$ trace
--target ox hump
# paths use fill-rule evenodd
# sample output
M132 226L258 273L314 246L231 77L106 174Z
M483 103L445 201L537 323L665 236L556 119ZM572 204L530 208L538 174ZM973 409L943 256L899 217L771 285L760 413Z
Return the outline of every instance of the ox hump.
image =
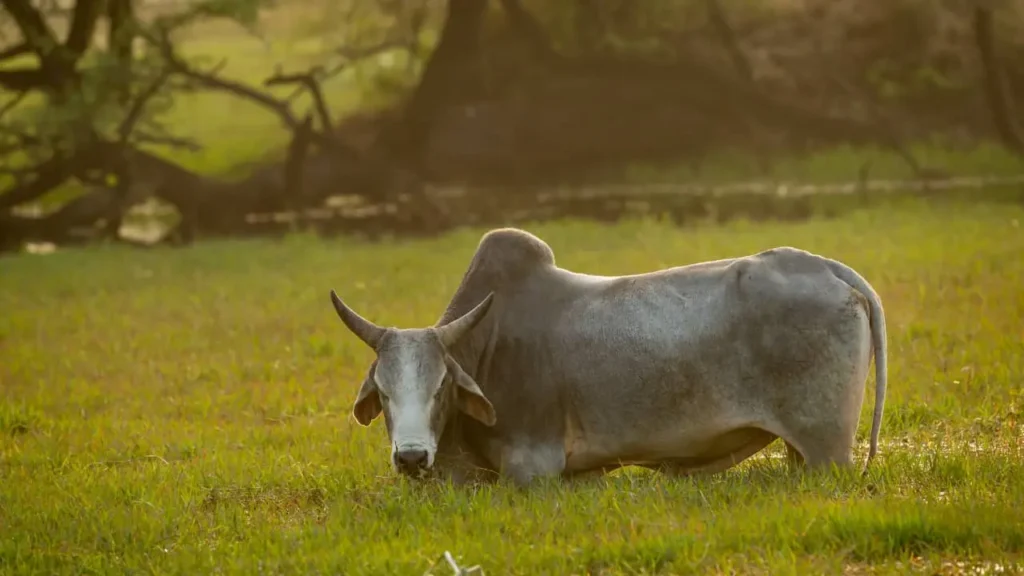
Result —
M555 266L554 253L548 244L533 234L516 228L499 228L485 233L481 239L474 257L474 266L477 270L490 272L506 278L522 277L539 268Z
M438 324L444 324L468 312L491 292L500 293L523 281L539 269L555 267L554 253L544 241L530 233L516 228L498 228L484 234L461 282Z

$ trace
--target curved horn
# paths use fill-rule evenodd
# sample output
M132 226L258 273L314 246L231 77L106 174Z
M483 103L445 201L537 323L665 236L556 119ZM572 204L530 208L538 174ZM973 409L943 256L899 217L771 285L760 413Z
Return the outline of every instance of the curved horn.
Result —
M442 342L446 347L452 345L475 326L486 314L490 307L493 300L493 292L490 292L484 299L471 310L461 317L454 320L442 326L435 328Z
M378 343L386 330L365 319L345 305L337 295L333 289L330 294L333 305L338 315L351 332L352 332L370 347L376 350Z

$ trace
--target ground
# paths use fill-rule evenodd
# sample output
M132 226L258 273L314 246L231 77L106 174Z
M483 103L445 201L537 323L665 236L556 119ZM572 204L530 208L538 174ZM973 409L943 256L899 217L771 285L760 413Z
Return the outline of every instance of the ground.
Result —
M631 468L588 483L544 483L521 491L508 484L466 488L408 482L389 470L386 435L380 421L364 429L350 416L351 404L372 353L337 320L327 296L332 287L359 312L384 325L423 326L436 321L460 279L483 230L463 230L434 240L373 245L295 235L280 241L218 241L183 249L134 250L116 246L4 258L0 279L0 573L39 574L135 572L191 573L451 574L441 557L448 550L461 566L480 565L487 574L678 573L993 573L1024 569L1024 390L1024 205L1010 202L905 200L806 223L746 223L684 228L638 220L611 226L565 221L526 227L551 243L561 266L592 273L621 275L790 244L844 260L873 283L886 305L889 333L889 389L880 453L868 478L791 475L778 444L728 473L705 479L677 479ZM864 461L873 394L871 377L858 436L857 463Z

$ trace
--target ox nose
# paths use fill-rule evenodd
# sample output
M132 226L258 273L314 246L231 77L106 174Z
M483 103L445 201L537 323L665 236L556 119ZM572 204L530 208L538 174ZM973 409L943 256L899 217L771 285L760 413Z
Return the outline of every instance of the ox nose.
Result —
M425 469L428 461L428 454L426 450L418 449L398 450L395 459L399 470L408 474L415 473Z

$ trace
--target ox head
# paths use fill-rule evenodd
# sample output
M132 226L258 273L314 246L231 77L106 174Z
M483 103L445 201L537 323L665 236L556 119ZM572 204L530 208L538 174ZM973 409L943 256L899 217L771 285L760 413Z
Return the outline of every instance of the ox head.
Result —
M397 471L412 477L421 477L433 466L439 439L452 412L457 409L488 426L493 426L496 421L495 410L476 383L449 354L449 348L471 331L487 313L493 298L492 293L464 315L444 325L419 329L384 328L367 320L348 307L332 289L331 299L339 317L349 330L375 351L376 358L358 392L353 408L353 416L364 427L383 412L391 449L391 462Z

